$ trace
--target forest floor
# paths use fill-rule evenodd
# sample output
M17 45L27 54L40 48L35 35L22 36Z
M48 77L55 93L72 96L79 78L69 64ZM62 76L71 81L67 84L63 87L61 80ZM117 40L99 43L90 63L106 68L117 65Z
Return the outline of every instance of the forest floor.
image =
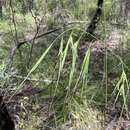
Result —
M118 72L120 69L120 61L126 61L125 66L129 66L129 61L128 57L130 56L129 47L125 42L124 44L125 34L121 29L114 28L109 34L107 38L103 40L97 40L91 43L87 41L81 41L81 44L78 50L79 55L78 58L79 66L83 60L84 53L86 48L90 47L91 49L90 74L90 90L97 89L98 85L102 84L103 87L107 84L110 89L110 93L108 95L110 99L107 105L101 104L105 110L101 111L100 109L95 108L89 108L85 107L86 111L77 115L72 114L66 123L60 125L55 128L52 124L51 119L55 117L56 112L50 109L50 102L52 101L52 97L49 94L52 92L47 88L55 84L49 85L51 84L50 75L54 70L54 66L51 60L54 58L54 61L56 55L52 53L51 55L47 57L44 64L43 63L42 73L35 74L33 75L34 79L29 78L27 82L22 86L22 90L14 95L8 103L10 96L5 98L7 101L8 107L10 112L20 128L24 130L42 130L40 129L49 130L47 129L56 130L115 130L130 130L130 122L126 116L121 116L122 105L120 103L114 104L115 99L112 94L117 85L118 81L120 81L120 77L122 74L122 70ZM5 47L5 42L12 40L10 37L5 37L6 32L8 36L8 27L4 24L8 23L3 23L2 27L3 29L0 33L0 60L1 64L0 68L2 71L2 65L6 63L8 59L8 53L10 48L10 44L8 42ZM5 81L9 81L9 89L14 92L15 88L22 81L26 79L26 77L17 75L18 71L15 67L12 74L8 77L10 80L6 79ZM110 68L108 71L107 83L104 83L107 80L104 80L104 58L107 53L108 63L109 63L108 68ZM25 39L25 40L29 40L33 38L34 34L35 28L31 27L26 28ZM41 45L37 44L42 41L41 37L40 39L35 41L34 47L36 47L35 53L37 54L41 49ZM66 64L69 64L71 59L69 55L69 59ZM80 114L84 117L83 120L79 118ZM25 28L20 27L23 31ZM102 94L105 93L103 88ZM20 33L20 39L22 36ZM116 57L118 61L116 63ZM43 78L47 78L44 81ZM41 87L45 85L47 87ZM2 75L0 75L1 80ZM1 86L5 84L4 82ZM92 97L94 98L96 94ZM46 39L43 40L46 42ZM19 64L21 63L19 60ZM25 69L22 70L26 71ZM57 122L54 123L57 124Z

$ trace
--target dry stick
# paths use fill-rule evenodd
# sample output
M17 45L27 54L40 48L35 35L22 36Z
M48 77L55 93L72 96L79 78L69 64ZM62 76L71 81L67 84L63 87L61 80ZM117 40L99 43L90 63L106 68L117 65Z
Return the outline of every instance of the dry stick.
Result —
M5 69L5 71L8 71L11 67L13 61L13 57L16 51L18 43L19 43L18 39L17 30L17 26L15 20L15 12L13 8L13 4L11 0L9 2L9 3L12 15L12 22L14 27L15 33L15 37L14 35L15 39L14 40L15 44L13 48L12 48L10 53L9 58L7 65Z
M25 80L25 79L29 81L38 82L49 84L54 83L52 82L56 82L56 80L48 79L42 79L44 80L37 79L33 79L28 77L28 78L23 76L17 75L13 75L15 74L11 75L13 74L9 75L14 78Z
M33 38L33 40L31 46L29 57L29 61L28 59L29 63L28 61L28 68L32 57L33 48L34 46L35 40L39 32L41 23L43 18L39 21L41 22L37 22L37 16L34 15L30 7L30 10L31 14L34 19L36 27L36 32Z
M36 39L40 38L49 34L57 31L63 29L61 27L56 29L55 29L47 31L47 32L37 35L35 38ZM31 42L35 39L33 37L31 40L25 39L27 40L19 41L18 47L16 48L20 48L23 44L30 42Z
M12 20L15 32L15 40L16 40L15 42L17 45L18 41L18 37L17 30L17 26L15 20L15 12L13 8L13 4L11 0L10 1L9 5L10 3L10 7L12 14Z

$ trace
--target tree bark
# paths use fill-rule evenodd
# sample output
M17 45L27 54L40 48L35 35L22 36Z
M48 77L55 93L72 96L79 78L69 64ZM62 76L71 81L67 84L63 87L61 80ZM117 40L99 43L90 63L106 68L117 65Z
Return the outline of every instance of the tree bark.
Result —
M15 130L15 125L12 119L11 120L11 116L10 116L8 111L7 108L6 104L4 102L3 97L4 96L0 95L0 130Z
M97 8L95 14L92 19L86 31L88 33L92 35L93 35L94 32L96 28L98 23L99 23L101 15L102 15L102 9L104 1L105 0L98 0L97 4Z
M127 24L130 24L130 0L125 0L125 13L127 20Z
M125 13L127 17L130 16L130 0L125 0Z
M121 15L124 21L124 23L129 24L130 24L130 0L121 0L120 4L121 2L121 7L120 5L121 9Z
M0 0L0 18L2 18L3 14L3 9L2 11L3 6L2 8L3 4L2 0Z

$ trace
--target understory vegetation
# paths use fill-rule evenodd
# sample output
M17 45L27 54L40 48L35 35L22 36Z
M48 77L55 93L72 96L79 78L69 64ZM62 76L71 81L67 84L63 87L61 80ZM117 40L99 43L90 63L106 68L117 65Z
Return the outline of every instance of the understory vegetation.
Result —
M2 5L2 12L0 11L0 38L0 92L3 96L9 112L16 126L19 130L118 130L129 129L130 107L130 57L130 30L129 18L124 13L124 4L122 1L112 0L106 0L103 2L102 11L100 18L96 25L94 32L90 34L86 31L91 22L96 12L98 0L10 0Z

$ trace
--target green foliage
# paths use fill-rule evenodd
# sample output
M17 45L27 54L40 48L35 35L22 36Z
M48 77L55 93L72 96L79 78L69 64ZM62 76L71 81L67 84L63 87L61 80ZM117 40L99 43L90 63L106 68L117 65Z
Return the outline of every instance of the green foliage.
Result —
M50 127L51 130L55 129L57 130L68 129L64 124L70 122L72 127L77 130L85 129L89 127L92 130L98 129L95 125L98 119L96 118L99 114L103 116L102 112L108 105L108 109L112 109L108 102L115 105L120 103L122 111L121 111L120 115L126 114L128 111L128 106L129 98L128 93L129 89L130 61L128 57L130 56L129 49L129 27L127 30L123 29L121 30L122 36L118 41L113 38L112 32L121 27L120 25L120 5L119 1L106 0L104 4L103 15L95 34L94 38L95 42L86 42L83 37L86 33L86 25L88 25L95 12L97 6L96 5L97 0L34 0L34 7L30 9L28 0L12 0L12 8L8 3L4 11L4 18L0 22L0 84L1 88L10 92L12 97L17 93L22 91L24 87L30 85L31 87L45 89L42 93L25 97L30 100L26 102L23 100L18 101L29 111L29 121L22 118L26 113L21 113L20 122L19 124L21 129L27 130L42 129ZM17 44L17 42L27 40L19 49L17 49L13 57L13 63L9 72L5 71L10 57L13 52L10 53L11 49ZM54 32L42 37L36 38L40 34L60 27L59 31ZM36 36L31 42L27 41L32 37ZM113 49L116 43L117 49ZM110 24L117 24L117 27ZM111 44L111 48L109 48L109 44ZM30 105L32 109L30 110Z

